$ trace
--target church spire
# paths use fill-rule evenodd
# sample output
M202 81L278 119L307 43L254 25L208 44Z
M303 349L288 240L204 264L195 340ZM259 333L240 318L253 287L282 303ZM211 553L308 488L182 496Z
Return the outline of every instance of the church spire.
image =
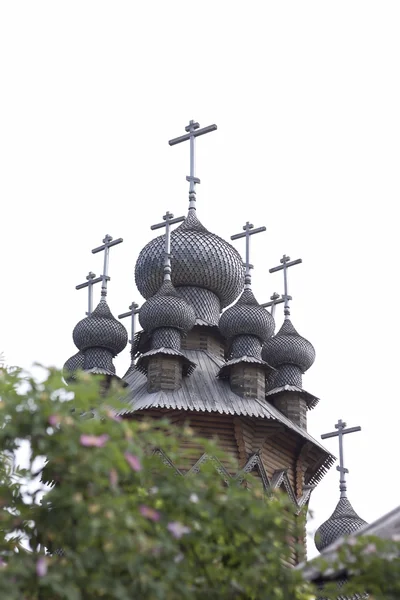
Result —
M336 431L321 435L321 439L327 439L333 437L338 437L339 445L339 465L336 467L340 474L340 499L333 513L317 530L315 536L315 543L318 550L321 551L342 536L354 533L367 523L360 518L354 510L347 497L347 493L345 476L349 471L344 465L343 442L343 435L351 433L361 431L361 426L346 428L346 423L340 419L335 425Z
M196 137L203 135L216 130L218 126L214 124L200 129L200 125L192 119L185 128L186 134L182 136L169 140L169 145L172 146L188 140L190 141L190 175L185 177L189 184L189 210L195 210L196 196L195 185L200 183L200 179L195 176L195 151Z

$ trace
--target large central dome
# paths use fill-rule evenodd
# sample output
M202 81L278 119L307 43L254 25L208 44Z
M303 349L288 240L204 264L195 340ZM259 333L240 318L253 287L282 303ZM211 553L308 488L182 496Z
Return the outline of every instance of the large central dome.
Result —
M193 286L208 289L219 297L222 309L234 301L242 291L244 282L244 271L241 256L231 245L216 235L211 233L201 224L196 215L195 210L191 209L185 221L175 230L171 232L172 276L172 282L175 287L186 286ZM163 280L163 260L164 236L159 236L150 241L139 254L135 270L135 279L138 290L146 299L154 295L159 289Z

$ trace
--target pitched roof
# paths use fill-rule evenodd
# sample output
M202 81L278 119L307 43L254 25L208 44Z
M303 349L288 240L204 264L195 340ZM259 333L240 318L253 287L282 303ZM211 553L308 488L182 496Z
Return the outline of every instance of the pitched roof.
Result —
M190 377L183 377L181 389L169 392L163 391L148 393L147 388L147 378L135 368L130 367L124 377L129 389L127 400L128 408L120 410L120 414L127 414L153 408L173 409L189 411L225 414L275 420L296 433L321 451L323 459L317 473L313 479L319 480L334 461L334 457L316 440L304 429L298 426L267 401L253 398L242 398L234 393L227 382L217 377L219 370L226 362L207 351L201 350L188 350L182 349L182 353L191 361L195 363L197 367Z
M307 403L307 408L310 410L314 408L319 403L319 398L313 395L299 387L295 385L286 384L286 385L274 388L267 392L265 396L272 396L280 394L286 392L293 392L297 393L305 398Z

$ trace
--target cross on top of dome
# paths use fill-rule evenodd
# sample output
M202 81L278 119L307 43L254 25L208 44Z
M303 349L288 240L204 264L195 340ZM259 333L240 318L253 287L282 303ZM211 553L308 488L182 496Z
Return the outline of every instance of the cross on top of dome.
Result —
M156 224L151 226L151 230L154 230L165 227L166 229L164 248L164 281L171 281L171 250L170 225L178 223L184 221L185 217L180 217L174 218L174 215L168 211L163 217L163 222Z
M136 331L136 317L139 312L139 306L137 303L133 302L132 303L129 307L129 311L118 315L119 320L120 319L125 318L130 316L131 318L131 340L129 340L130 344L133 345Z
M263 308L270 308L270 314L271 314L273 318L275 314L276 305L285 302L285 298L280 296L277 292L275 292L270 296L270 301L259 305Z
M102 278L101 296L104 298L107 296L107 282L111 279L108 277L109 259L109 252L110 248L114 246L123 242L123 238L119 238L115 240L107 233L103 241L103 245L95 248L92 251L93 254L104 251L104 264Z
M200 179L195 176L195 138L197 137L216 130L218 125L214 124L200 129L199 123L191 120L185 129L188 133L182 136L169 140L169 145L172 146L188 140L190 141L190 175L185 177L189 184L189 209L195 209L196 194L195 189L195 185L200 183Z
M96 278L96 275L90 271L86 277L87 281L81 284L77 285L75 289L78 290L82 289L86 287L88 288L88 310L85 314L88 316L90 316L93 310L93 286L97 283L102 282L103 278L102 276Z
M243 228L243 233L236 234L231 236L231 240L239 239L245 237L246 241L245 252L245 289L251 288L251 270L254 266L250 262L250 236L259 233L267 231L265 226L254 229L254 225L247 221Z
M281 265L269 269L269 273L277 272L278 271L283 270L284 278L284 293L282 296L284 300L284 311L285 319L289 318L290 315L289 302L292 298L292 297L288 295L287 270L290 267L302 263L302 259L297 259L291 262L289 256L284 255L280 260Z
M346 429L346 423L339 419L337 424L335 424L336 431L328 433L321 435L321 439L325 439L333 437L338 437L339 443L339 464L336 468L340 474L340 498L347 498L346 491L346 482L345 475L350 471L344 466L343 445L343 436L346 434L361 431L361 427L357 426Z

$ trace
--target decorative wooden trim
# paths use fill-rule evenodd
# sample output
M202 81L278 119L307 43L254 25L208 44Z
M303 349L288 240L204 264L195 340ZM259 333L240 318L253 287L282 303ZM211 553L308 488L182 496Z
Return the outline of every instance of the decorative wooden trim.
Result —
M186 474L185 477L197 475L200 472L202 464L208 461L212 462L214 467L217 472L223 479L228 486L232 478L225 468L216 457L208 455L207 453L204 453Z
M255 453L249 458L247 462L243 468L234 478L239 484L243 482L246 473L250 473L256 466L263 484L264 490L268 493L270 489L270 484L267 473L261 459L259 454Z
M152 454L159 457L162 463L169 468L171 468L175 471L176 475L180 475L183 476L183 474L173 463L162 449L158 448L156 448L153 452Z

